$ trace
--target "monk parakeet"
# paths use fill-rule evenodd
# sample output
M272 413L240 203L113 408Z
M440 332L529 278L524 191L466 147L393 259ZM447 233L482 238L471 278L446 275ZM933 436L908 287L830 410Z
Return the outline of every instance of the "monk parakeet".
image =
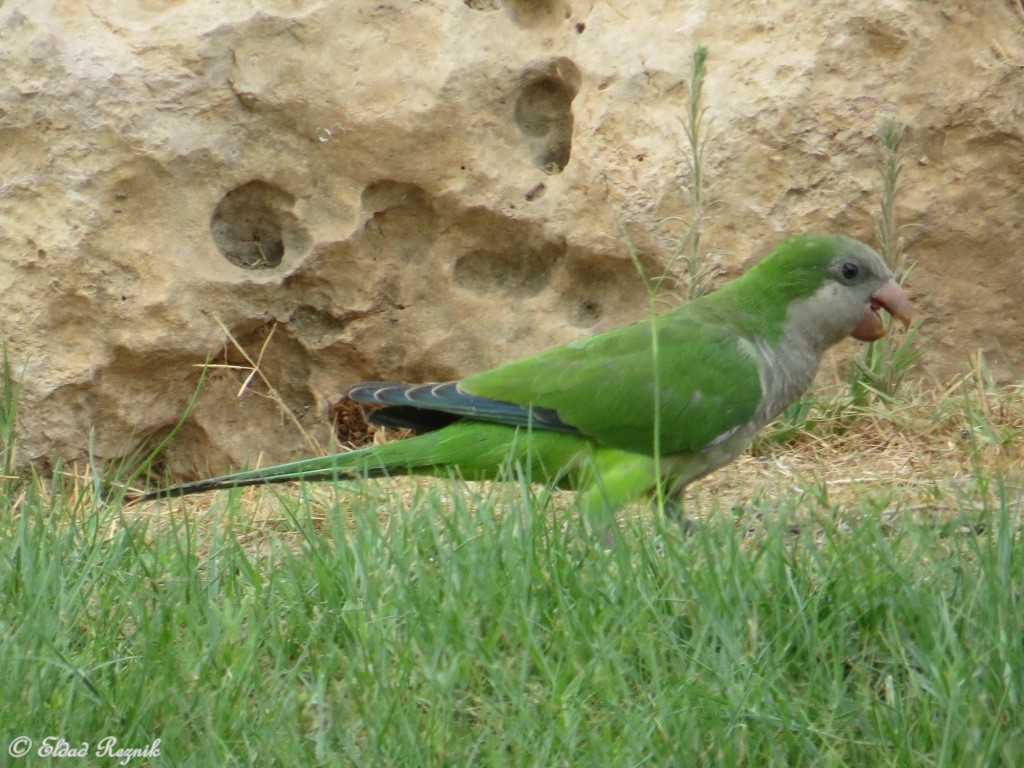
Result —
M421 434L391 443L183 484L143 495L144 500L254 484L414 474L444 476L453 473L467 480L502 479L510 466L521 468L530 479L578 489L584 513L611 512L630 500L652 493L660 481L667 494L680 494L689 483L734 460L751 442L755 434L809 388L825 350L847 336L870 342L885 335L880 308L909 326L911 310L908 298L881 257L867 245L847 236L809 234L786 240L742 276L715 291L661 315L537 354L457 381L416 385L378 382L356 384L348 392L355 401L381 406L369 416L371 423L407 427Z

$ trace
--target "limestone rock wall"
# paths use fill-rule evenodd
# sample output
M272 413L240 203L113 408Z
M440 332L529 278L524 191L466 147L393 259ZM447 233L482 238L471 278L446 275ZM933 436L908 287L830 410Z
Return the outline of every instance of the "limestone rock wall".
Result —
M790 232L830 228L873 240L874 130L889 115L908 123L910 147L900 210L915 268L909 287L924 319L922 375L945 377L981 347L1002 379L1024 372L1021 299L1024 294L1024 9L1010 0L712 2L708 0L137 0L0 0L0 334L22 383L20 460L82 459L91 441L99 457L119 457L166 434L182 414L207 359L213 363L193 411L166 453L166 469L184 478L243 464L282 460L328 444L330 406L351 382L368 378L446 379L639 317L646 299L620 235L624 230L642 258L656 264L671 251L685 214L682 114L693 48L709 45L707 189L716 202L705 236L729 277Z

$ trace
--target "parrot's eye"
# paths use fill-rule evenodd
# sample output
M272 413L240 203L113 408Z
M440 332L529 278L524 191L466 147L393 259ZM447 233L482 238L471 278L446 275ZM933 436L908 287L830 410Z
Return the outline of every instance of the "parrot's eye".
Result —
M841 272L844 279L849 280L856 278L859 273L859 267L855 262L844 262L841 268Z

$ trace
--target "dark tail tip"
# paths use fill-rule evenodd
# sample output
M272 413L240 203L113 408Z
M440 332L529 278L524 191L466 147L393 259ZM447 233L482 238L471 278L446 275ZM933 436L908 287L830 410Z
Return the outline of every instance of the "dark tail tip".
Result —
M125 504L132 505L149 501L171 499L210 491L223 490L259 485L267 485L291 482L300 479L291 474L286 475L243 479L213 478L169 487L146 492L126 500ZM331 472L320 475L311 475L305 479L314 481L336 479L343 477L345 473Z
M125 500L126 505L134 505L150 501L171 499L204 492L265 483L261 480L239 481L230 483L214 480L204 480L145 492Z

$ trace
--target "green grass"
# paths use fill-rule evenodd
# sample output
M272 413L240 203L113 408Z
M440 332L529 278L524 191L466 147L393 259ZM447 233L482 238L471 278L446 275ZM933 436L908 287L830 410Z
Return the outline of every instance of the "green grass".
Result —
M537 489L480 490L439 483L415 485L412 496L387 486L305 492L219 494L208 511L166 504L128 513L72 489L7 486L0 532L1 719L6 737L61 735L73 745L114 735L122 746L146 746L159 737L162 757L145 765L383 765L604 766L659 765L968 766L1019 765L1024 749L1024 557L1018 540L1021 493L993 474L983 495L964 489L965 525L938 524L927 515L903 514L872 497L856 507L829 507L820 488L753 502L739 514L721 511L688 532L640 512L624 522L620 538L609 549L595 542L564 506Z

